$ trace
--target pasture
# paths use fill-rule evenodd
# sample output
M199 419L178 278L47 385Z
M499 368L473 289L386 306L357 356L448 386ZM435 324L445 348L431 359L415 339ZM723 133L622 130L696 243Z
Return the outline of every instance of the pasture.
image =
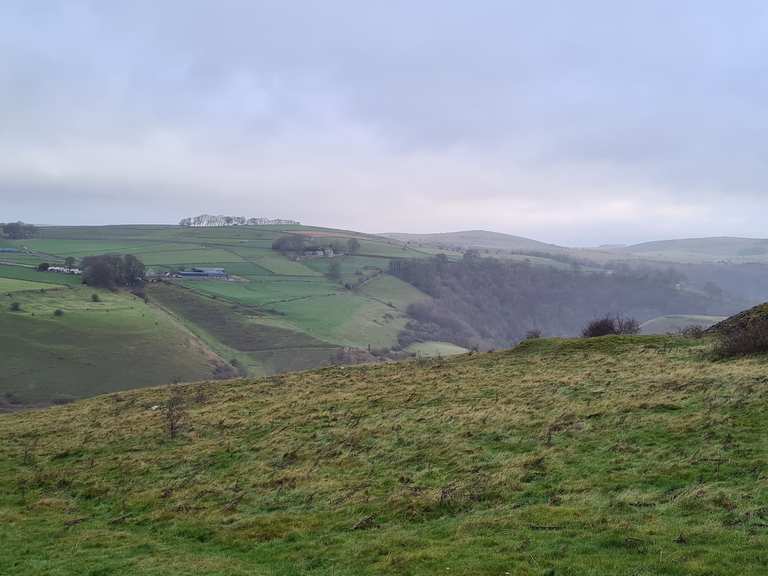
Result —
M49 284L24 280L0 277L0 294L9 294L16 292L36 290L42 290L54 288L60 288L60 286L53 284Z
M22 266L10 265L0 265L0 279L11 279L22 280L34 283L59 285L64 286L76 286L81 284L81 279L79 276L49 272L40 272L35 269Z
M176 327L165 335L170 345L156 347L167 352L188 335L198 340L206 351L228 362L236 360L237 370L254 376L325 365L339 347L368 348L388 348L396 345L398 333L405 326L407 305L429 297L397 279L380 272L388 270L391 257L425 257L428 253L409 248L394 240L336 230L301 226L266 226L209 228L185 228L172 226L43 227L35 238L6 243L28 251L22 255L33 267L0 265L0 294L3 284L10 290L50 288L54 285L77 287L82 283L80 277L35 271L38 262L61 263L67 256L77 258L105 253L130 253L140 258L151 271L160 273L194 267L223 267L233 280L197 279L172 279L172 284L149 285L151 307ZM341 267L341 281L327 278L331 258L290 258L271 249L274 240L286 234L306 234L309 241L345 243L351 237L357 237L361 245L360 254L334 257ZM202 354L200 345L181 355L179 361L190 365L189 371L146 364L141 385L166 382L179 376L189 379L209 375L206 358L188 361L191 356ZM64 315L55 321L75 327L81 322L98 324L95 318L70 309L72 301L62 292L60 306ZM94 354L101 352L104 364L112 361L104 349L118 346L114 334L94 343ZM158 337L135 338L135 354L157 344ZM112 311L109 315L117 327L135 321L125 312ZM106 367L85 365L87 374L106 373ZM92 391L112 389L109 382L93 386ZM34 312L35 321L40 321L40 312ZM40 374L51 375L50 370L42 370ZM35 324L29 315L27 326ZM80 388L75 395L88 392ZM125 377L113 386L120 387ZM345 283L357 289L345 288Z
M391 257L425 257L429 253L410 248L395 240L345 231L302 226L268 226L201 228L186 228L175 226L107 226L103 227L43 227L37 238L17 242L35 253L41 259L61 260L69 255L76 258L108 252L134 254L153 270L163 272L196 266L221 267L236 278L232 281L187 279L175 281L195 294L244 306L259 308L263 318L295 334L303 334L322 343L322 347L348 346L364 348L368 346L387 347L396 344L397 334L404 324L404 312L408 304L427 297L407 284L386 275L369 278L388 270ZM341 283L326 278L331 262L330 258L306 258L295 260L271 249L272 241L287 233L305 234L310 241L345 243L351 237L358 237L360 244L360 254L334 257L341 267ZM192 331L196 330L224 354L238 355L242 342L232 347L230 339L222 342L204 321L187 306L176 311ZM25 281L38 272L29 269L22 272L14 271L8 275ZM254 358L248 358L254 374L264 373ZM75 284L78 279L54 279L50 283ZM362 284L358 290L344 289L344 283L356 286Z
M131 388L164 384L172 381L210 379L217 370L232 374L231 370L196 338L159 309L127 294L97 291L100 302L92 302L93 289L82 287L68 289L60 288L55 290L17 292L12 294L14 302L19 302L22 311L12 312L7 305L0 306L0 348L3 360L0 376L0 397L8 401L27 403L60 401Z

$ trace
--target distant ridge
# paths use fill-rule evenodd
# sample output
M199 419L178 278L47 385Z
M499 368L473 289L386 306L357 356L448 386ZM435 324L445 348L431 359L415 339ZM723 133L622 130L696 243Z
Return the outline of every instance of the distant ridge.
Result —
M405 242L416 242L428 244L442 244L448 247L496 249L514 251L531 251L553 253L568 253L570 249L560 246L539 241L524 237L501 233L481 230L462 231L442 233L422 234L398 233L385 233L379 235Z
M768 261L768 239L736 237L704 237L654 241L637 244L614 250L614 252L631 254L646 258L660 258L681 261L731 260L742 261Z

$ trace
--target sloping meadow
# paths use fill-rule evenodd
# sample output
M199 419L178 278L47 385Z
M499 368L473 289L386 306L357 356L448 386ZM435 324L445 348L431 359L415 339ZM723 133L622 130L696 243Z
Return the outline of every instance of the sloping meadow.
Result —
M768 377L764 358L712 363L701 340L649 336L570 341L531 341L511 351L353 368L336 367L263 379L172 386L110 395L44 411L0 416L0 574L338 574L568 574L572 575L635 574L765 575L768 551Z

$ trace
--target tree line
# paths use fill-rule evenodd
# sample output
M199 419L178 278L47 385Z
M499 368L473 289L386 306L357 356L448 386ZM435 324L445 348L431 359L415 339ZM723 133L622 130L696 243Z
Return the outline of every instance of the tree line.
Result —
M33 237L37 232L37 226L19 221L18 222L4 223L0 223L0 229L2 232L2 236L11 239L24 239Z
M145 265L135 256L130 254L121 255L111 254L84 257L81 261L83 283L90 286L111 289L119 287L127 287L134 288L143 285L146 275Z
M300 234L289 234L276 238L272 244L272 249L280 252L284 254L299 253L310 250L322 250L327 248L332 250L336 254L357 254L361 247L360 241L355 238L350 238L345 242L336 239L326 243L318 243L304 235Z

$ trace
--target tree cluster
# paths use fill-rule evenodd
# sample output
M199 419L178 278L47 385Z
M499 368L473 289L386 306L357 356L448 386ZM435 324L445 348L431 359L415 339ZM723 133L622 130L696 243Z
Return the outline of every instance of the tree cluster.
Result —
M232 226L280 225L299 225L299 221L284 219L272 219L260 217L252 217L248 218L241 216L211 215L204 214L199 216L182 218L179 223L180 226L189 227L209 227Z
M300 253L306 250L319 250L330 249L336 254L357 254L361 247L360 241L355 238L350 238L345 242L335 240L325 243L318 243L304 235L300 234L289 234L280 237L273 241L272 245L272 249L286 254L291 253Z
M0 228L2 231L2 235L10 239L24 239L33 237L37 233L37 228L33 225L19 221L16 222L0 224Z
M637 319L618 316L607 316L590 321L581 333L584 338L591 338L612 335L631 335L640 333L640 326Z
M272 246L273 250L285 253L290 252L300 252L309 246L308 244L306 236L295 234L288 235L282 236L273 241Z
M659 270L585 271L579 269L536 266L530 264L481 257L476 253L469 251L461 261L450 261L444 254L428 259L406 259L391 261L390 272L432 296L432 300L411 305L408 309L410 320L399 339L402 347L414 342L430 340L447 341L469 348L494 348L511 346L523 339L532 330L547 336L572 336L580 334L584 326L595 318L622 315L638 318L642 321L666 314L727 314L738 307L706 294L680 289L680 274Z
M130 254L122 255L107 254L107 255L90 256L83 258L81 263L84 283L90 286L112 289L119 287L134 287L142 285L145 279L145 265L135 256Z

